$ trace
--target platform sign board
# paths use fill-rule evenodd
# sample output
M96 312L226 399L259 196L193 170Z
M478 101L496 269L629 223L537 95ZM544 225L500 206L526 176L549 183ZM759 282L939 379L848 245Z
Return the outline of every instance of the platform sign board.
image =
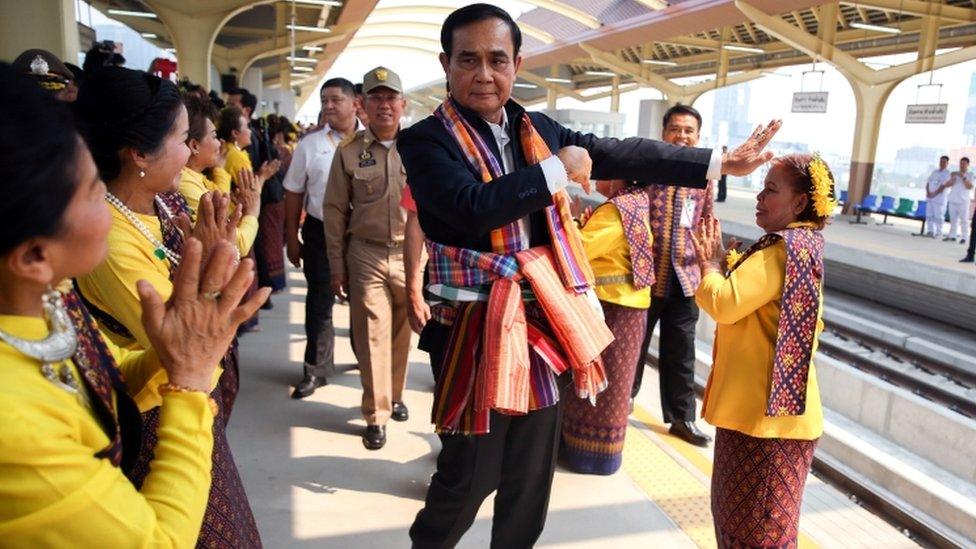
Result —
M793 94L792 113L827 113L828 92L796 92Z
M947 104L941 103L934 103L932 104L911 104L907 105L905 124L945 124L947 116Z

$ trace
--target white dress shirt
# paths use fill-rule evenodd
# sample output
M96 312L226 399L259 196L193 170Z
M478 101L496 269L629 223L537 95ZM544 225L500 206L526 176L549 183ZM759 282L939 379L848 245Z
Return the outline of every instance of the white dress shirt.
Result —
M966 187L966 183L973 184L974 179L973 172L968 171L964 174L955 171L953 186L949 189L948 200L949 204L960 204L969 205L972 195L972 191Z
M304 195L304 208L308 215L322 221L323 215L322 205L324 200L325 191L335 152L339 144L345 137L327 124L324 128L306 135L299 142L293 154L292 161L283 181L284 188L288 191ZM357 131L363 128L362 124L357 120Z
M943 170L934 170L929 177L927 181L927 192L933 192L940 186L946 182L949 178L951 173L947 168ZM948 192L944 191L934 197L927 199L930 204L945 204L947 201Z

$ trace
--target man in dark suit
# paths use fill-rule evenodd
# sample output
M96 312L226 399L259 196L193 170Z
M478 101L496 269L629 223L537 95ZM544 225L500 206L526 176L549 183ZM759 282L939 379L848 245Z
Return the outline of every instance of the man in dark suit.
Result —
M491 231L517 223L522 247L550 246L550 236L543 210L553 204L553 195L573 180L588 189L590 179L627 179L704 188L708 178L718 178L721 172L748 174L773 156L761 151L780 125L773 123L740 148L724 157L709 150L674 146L644 139L602 139L568 130L540 113L528 113L528 120L555 155L529 166L522 144L525 110L509 98L519 65L521 37L518 27L504 9L477 3L454 11L445 21L441 32L442 60L454 109L478 134L505 174L485 184L442 118L429 117L401 133L398 147L417 206L420 225L429 240L443 245L477 251L492 251ZM490 432L478 435L441 433L442 447L425 503L410 531L413 547L453 547L472 523L483 500L497 489L491 547L531 547L541 534L545 521L559 438L560 408L556 402L518 417L490 411ZM439 392L444 382L439 375L452 329L435 319L427 323L421 335L421 349L429 352ZM480 299L486 295L484 287L444 288L439 295L433 285L429 289L449 304Z

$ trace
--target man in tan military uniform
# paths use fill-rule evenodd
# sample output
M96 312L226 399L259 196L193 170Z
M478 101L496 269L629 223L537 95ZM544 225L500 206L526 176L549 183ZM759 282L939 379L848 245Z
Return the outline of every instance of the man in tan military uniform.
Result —
M385 424L388 420L405 421L409 413L401 400L405 385L410 337L403 254L403 244L406 213L400 206L406 175L396 148L396 139L405 105L400 78L392 71L379 66L364 76L365 109L370 122L369 126L343 141L336 152L325 193L323 209L326 241L334 291L339 296L348 295L350 300L352 329L356 334L355 349L363 386L362 411L368 426L363 433L363 444L369 449L380 449L386 442Z

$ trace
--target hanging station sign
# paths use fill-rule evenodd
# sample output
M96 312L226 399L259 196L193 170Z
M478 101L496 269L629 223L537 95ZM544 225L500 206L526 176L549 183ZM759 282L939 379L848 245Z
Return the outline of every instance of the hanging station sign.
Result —
M947 117L947 109L948 105L944 103L937 103L933 104L911 104L907 105L905 124L945 124Z
M933 83L933 73L930 72L929 82L917 85L915 104L907 104L905 124L946 124L948 104L941 102L942 83ZM923 98L923 91L927 97ZM929 93L935 91L935 94Z
M792 110L793 113L827 113L828 92L801 92L793 93Z
M828 102L828 92L824 91L824 71L816 69L816 63L814 63L812 70L804 71L801 76L800 91L793 93L792 109L791 112L796 113L826 113ZM807 91L811 87L817 91ZM810 82L811 80L814 86L808 86Z

